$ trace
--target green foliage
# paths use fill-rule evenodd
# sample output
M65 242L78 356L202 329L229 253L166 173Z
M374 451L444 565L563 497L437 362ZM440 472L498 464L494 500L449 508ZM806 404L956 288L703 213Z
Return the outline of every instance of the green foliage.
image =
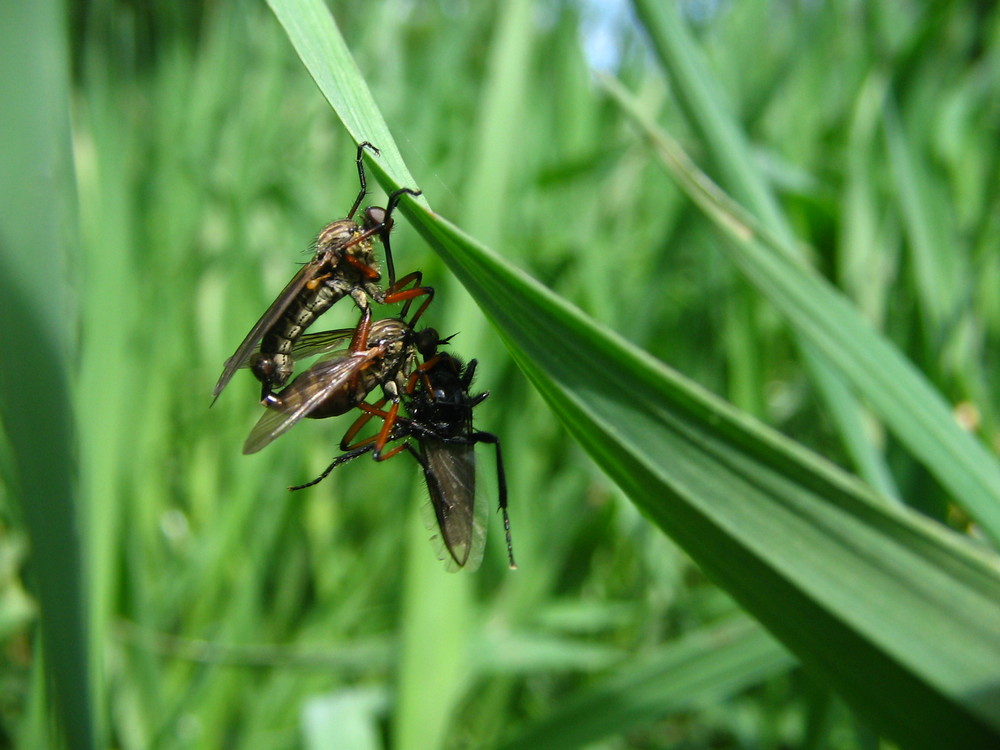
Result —
M26 746L59 746L69 737L76 748L94 748L96 714L91 687L93 641L88 632L81 533L83 505L77 495L73 411L70 383L77 318L69 276L69 252L76 240L76 210L70 152L68 57L63 39L63 18L56 2L43 2L9 7L0 36L0 96L6 104L0 135L4 155L0 178L0 294L2 317L0 348L12 354L0 377L5 395L0 406L0 423L3 427L3 490L0 494L0 636L10 647L0 661L4 692L17 697L3 700L15 713L22 710L31 692L33 720L1 724L0 743L19 742ZM35 645L45 645L28 658L29 618L38 611ZM27 539L30 549L30 571L24 583L19 579ZM38 607L27 601L21 583L31 585ZM21 500L16 509L8 497Z
M79 684L88 652L97 656L97 707L53 704L76 741L89 720L117 747L875 747L874 730L907 747L994 747L1000 730L997 696L1000 631L997 500L997 263L996 42L997 16L964 5L731 3L707 18L683 17L669 4L635 1L641 31L615 26L615 80L594 84L579 33L597 28L598 8L543 2L334 4L332 18L318 0L271 0L273 15L253 4L206 5L204 14L95 4L75 41L74 154L79 190L79 238L68 250L32 212L6 212L68 267L78 309L56 318L45 294L57 273L39 257L4 282L38 307L4 333L8 351L35 347L16 391L50 410L5 410L4 489L0 504L0 604L6 644L0 738L37 739L47 726L39 684ZM302 260L317 229L344 212L355 194L354 143L364 138L383 150L367 164L383 189L416 185L425 195L405 204L392 239L398 272L420 269L439 292L427 321L453 338L454 352L479 361L477 425L503 438L518 572L507 572L498 516L493 519L484 567L474 575L444 573L417 515L426 495L412 460L355 461L312 490L291 494L283 488L314 476L331 458L348 419L302 424L255 457L238 450L258 412L254 379L238 376L210 411L210 391L226 356ZM73 479L67 440L45 426L66 409L47 356L71 363L80 471L74 508L48 487L24 486L32 442L53 441L48 483ZM72 625L45 659L15 659L32 625L20 586L26 537L43 637L85 596L93 628ZM75 511L83 522L86 581L67 574L61 597L45 564L80 569L63 523ZM355 313L339 304L318 327L349 326ZM76 199L66 184L53 186L52 212ZM492 483L492 460L484 451L482 482Z

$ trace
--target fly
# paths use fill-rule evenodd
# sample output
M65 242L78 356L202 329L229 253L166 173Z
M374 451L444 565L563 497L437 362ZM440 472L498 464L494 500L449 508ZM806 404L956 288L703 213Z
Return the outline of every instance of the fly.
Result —
M299 270L260 318L225 364L224 370L212 392L216 399L238 369L247 365L262 384L261 399L266 400L273 391L286 383L294 368L292 352L298 339L315 320L341 298L349 295L362 311L369 309L369 299L388 304L405 301L404 317L412 298L427 296L417 313L422 313L433 297L433 288L420 286L422 274L416 271L396 281L389 240L393 212L403 195L418 196L420 191L402 188L390 194L386 208L370 207L365 210L360 224L353 219L367 191L362 155L366 147L378 155L378 149L364 141L358 146L357 159L360 191L346 218L331 222L320 233L316 241L313 258ZM374 253L375 237L382 239L390 283L384 291L379 287L380 275Z
M507 504L507 486L499 438L494 434L473 428L473 409L488 397L488 393L471 395L470 390L477 364L475 359L464 366L460 360L446 353L436 353L410 374L402 396L407 416L399 416L396 402L389 411L382 411L385 399L373 405L361 404L365 413L358 418L345 435L340 446L345 453L337 457L319 477L307 483L289 488L297 491L318 484L336 467L371 451L377 460L385 460L404 450L408 451L421 466L427 486L434 517L452 568L475 569L481 560L485 538L484 504L476 500L475 446L481 442L495 446L499 503L505 531L509 566L515 568ZM368 421L376 416L385 420L379 434L352 445L352 441ZM404 441L384 453L387 442ZM411 439L419 446L414 449Z
M400 392L406 385L408 376L417 366L417 353L434 352L438 342L438 333L429 327L417 333L413 327L420 312L408 323L396 318L382 319L371 323L371 308L366 308L357 328L315 334L294 351L298 357L327 350L351 337L348 348L333 350L299 375L279 393L266 395L263 402L267 409L252 430L243 447L243 454L256 453L304 418L320 419L343 414L363 403L372 390L381 385L388 399L398 400Z

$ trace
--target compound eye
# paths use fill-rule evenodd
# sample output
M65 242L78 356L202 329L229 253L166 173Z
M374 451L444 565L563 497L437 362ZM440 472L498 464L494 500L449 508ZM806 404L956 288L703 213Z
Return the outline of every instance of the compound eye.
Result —
M365 209L365 224L368 228L384 225L386 222L386 209L379 207L373 206ZM389 226L391 227L391 222Z

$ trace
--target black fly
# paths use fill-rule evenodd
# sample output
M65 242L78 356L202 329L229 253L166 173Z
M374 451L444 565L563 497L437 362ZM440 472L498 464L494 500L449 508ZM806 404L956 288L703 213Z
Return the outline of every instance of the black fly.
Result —
M373 405L360 404L365 412L346 433L340 447L346 452L336 458L320 476L308 483L290 488L297 491L318 484L336 467L371 451L377 460L386 460L405 449L415 458L422 468L437 526L453 567L474 570L480 562L485 538L484 504L476 500L475 446L481 442L495 446L499 504L506 536L509 566L515 568L507 504L507 486L499 439L495 434L473 429L473 411L489 394L470 395L470 390L477 364L474 359L465 367L457 358L446 353L436 353L410 375L402 399L408 416L399 416L396 402L389 411L382 411L385 399ZM352 445L352 441L372 417L381 417L384 421L379 434ZM400 444L384 452L386 444L402 440Z

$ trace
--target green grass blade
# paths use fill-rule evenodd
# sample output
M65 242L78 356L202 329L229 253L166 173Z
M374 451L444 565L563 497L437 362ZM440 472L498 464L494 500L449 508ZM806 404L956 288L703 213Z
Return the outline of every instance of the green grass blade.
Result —
M470 637L473 616L472 577L460 574L441 576L442 563L427 552L428 531L420 519L418 509L425 500L422 495L411 502L413 511L409 514L405 585L403 607L406 613L402 634L402 649L397 688L397 707L393 719L393 746L405 750L443 746L453 714L473 676L469 669ZM427 644L438 644L430 649Z
M686 29L686 21L679 6L654 0L633 0L634 7L664 68L670 72L677 96L695 128L707 144L713 164L720 172L720 182L728 186L739 199L745 201L762 223L790 243L795 239L772 193L751 160L742 134L728 116L716 83L698 57L698 50Z
M853 706L894 737L926 746L988 747L1000 737L1000 717L989 689L1000 672L1000 606L1000 578L995 557L985 556L960 537L910 511L885 509L881 500L830 465L717 400L598 325L438 217L417 210L411 218L492 319L522 369L592 457L664 531L806 663L818 668Z
M847 299L817 274L791 258L789 248L726 195L696 167L676 143L649 121L633 98L618 85L608 81L607 88L638 125L678 183L730 240L722 246L749 280L782 312L789 324L814 346L876 410L897 436L924 463L993 539L1000 541L1000 465L978 440L960 428L943 398L899 351L865 322Z
M588 746L610 736L623 734L637 727L650 724L674 712L689 710L714 702L760 682L763 678L786 670L795 663L793 658L760 627L748 619L743 618L693 632L617 669L608 677L576 694L537 723L528 727L502 747L506 750L522 748L570 749Z
M687 29L687 22L678 5L650 0L632 0L636 13L643 25L662 66L669 74L673 90L687 118L706 145L707 155L720 182L739 200L747 205L760 222L779 238L792 257L801 256L792 228L781 210L770 186L765 180L743 133L730 113L721 90L700 57L698 48ZM827 408L841 432L841 438L856 467L869 482L891 492L883 457L870 440L858 439L864 432L862 410L841 379L841 375L809 341L802 342L803 356Z
M40 635L45 657L37 656L34 663L44 669L51 705L43 728L59 727L66 745L81 748L96 747L84 570L82 562L81 513L77 494L73 412L69 389L76 316L68 280L69 252L75 245L75 200L70 152L68 57L59 2L8 5L0 35L0 96L5 104L0 124L0 150L4 155L4 167L0 171L0 298L3 309L0 346L17 359L0 370L5 396L2 401L2 420L17 475L6 480L11 496L18 497L30 539L32 578L40 605Z
M368 141L383 151L377 160L369 160L385 188L387 178L393 187L412 186L417 183L407 169L385 122L330 12L320 0L269 0L269 4L309 72L356 142Z

